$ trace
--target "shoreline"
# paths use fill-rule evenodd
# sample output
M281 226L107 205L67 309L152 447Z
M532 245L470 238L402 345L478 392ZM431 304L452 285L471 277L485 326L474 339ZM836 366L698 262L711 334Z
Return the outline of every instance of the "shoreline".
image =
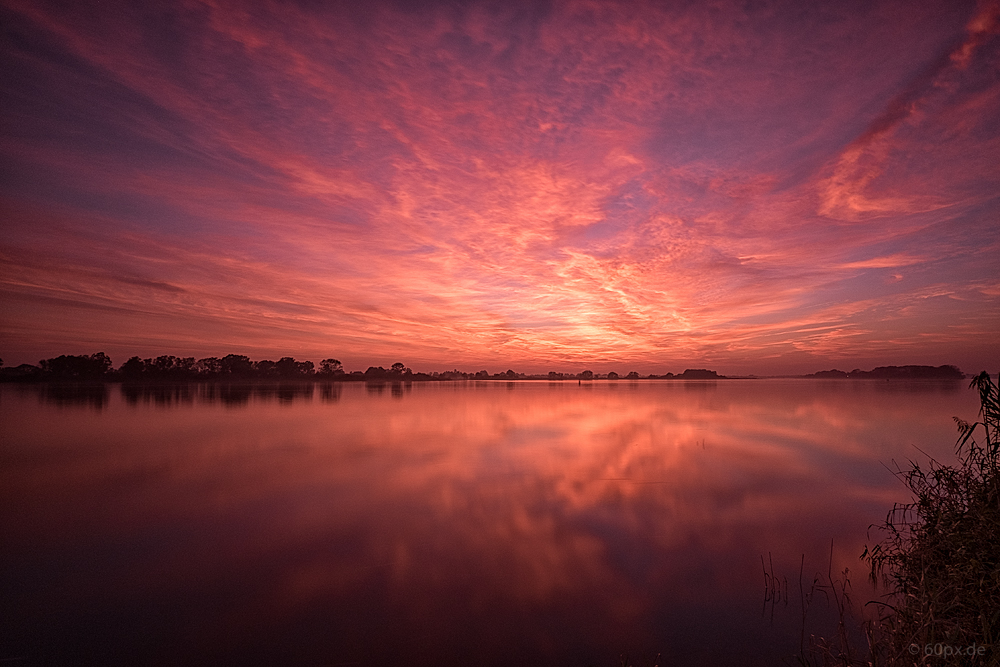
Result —
M904 382L960 382L968 378L903 377L891 378L827 378L804 375L760 376L720 376L716 378L686 378L678 376L671 377L609 378L550 378L543 376L525 376L510 378L476 378L419 376L378 378L342 376L326 377L317 375L305 377L267 378L246 377L242 378L152 378L137 380L115 378L103 379L8 378L0 378L0 384L11 385L38 385L92 387L115 385L126 387L204 385L235 385L258 386L320 384L399 384L451 382L476 383L544 382L549 383L602 383L617 384L654 381L673 382L713 383L723 381L805 380L823 382Z

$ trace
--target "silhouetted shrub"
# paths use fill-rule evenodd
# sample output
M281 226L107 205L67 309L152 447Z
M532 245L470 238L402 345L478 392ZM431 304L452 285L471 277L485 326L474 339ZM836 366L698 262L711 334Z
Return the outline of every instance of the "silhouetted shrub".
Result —
M886 587L887 593L881 605L882 614L870 624L870 641L875 665L909 665L926 663L927 647L950 647L952 661L941 664L997 664L1000 635L1000 477L998 473L1000 441L1000 399L997 387L984 371L970 384L979 390L982 420L971 424L957 418L960 435L957 445L960 465L950 466L931 460L926 468L911 461L910 468L897 474L915 496L912 502L894 507L880 528L886 537L862 555L870 566L872 581ZM974 658L963 659L954 650L983 647ZM981 426L982 442L976 436Z

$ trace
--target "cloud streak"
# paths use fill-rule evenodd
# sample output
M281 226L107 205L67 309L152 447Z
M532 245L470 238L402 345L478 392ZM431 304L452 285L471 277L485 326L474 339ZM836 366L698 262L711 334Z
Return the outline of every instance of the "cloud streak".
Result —
M35 356L100 345L116 354L244 352L339 358L358 367L404 357L410 366L509 366L528 370L630 364L651 370L674 364L712 363L730 372L805 370L828 363L996 363L979 340L997 325L996 271L995 248L998 176L988 157L996 154L1000 91L989 69L997 56L996 4L885 4L794 12L780 5L751 11L730 3L686 8L571 2L534 6L403 9L386 2L362 11L212 1L156 9L116 6L93 12L34 2L7 2L3 58L10 72L0 149L8 166L0 193L4 356ZM957 297L922 297L934 285Z

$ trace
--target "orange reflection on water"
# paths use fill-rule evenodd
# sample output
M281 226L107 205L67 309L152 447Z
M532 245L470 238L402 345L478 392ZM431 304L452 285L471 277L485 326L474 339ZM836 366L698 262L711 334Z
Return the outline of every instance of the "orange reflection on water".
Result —
M440 383L378 388L352 384L230 394L205 386L143 395L111 389L105 402L56 400L47 392L3 387L0 493L6 588L14 591L4 609L21 633L49 646L49 654L106 657L107 653L172 660L387 660L394 655L414 664L609 661L627 648L683 657L685 664L772 662L797 650L798 628L761 618L761 555L772 553L775 567L792 580L805 553L813 570L824 570L831 538L837 566L857 571L866 529L906 493L881 463L915 457L913 445L946 460L954 441L951 415L973 417L976 397L959 384L778 381L719 382L517 383Z

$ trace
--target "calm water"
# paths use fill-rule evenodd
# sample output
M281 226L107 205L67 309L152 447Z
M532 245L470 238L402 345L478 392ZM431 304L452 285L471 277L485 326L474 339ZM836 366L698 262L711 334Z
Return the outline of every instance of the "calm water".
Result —
M717 382L455 383L373 386L102 388L81 392L49 387L0 386L0 658L13 664L158 663L429 665L616 665L625 650L640 664L660 652L666 665L775 664L798 650L801 624L797 584L803 554L806 583L828 568L831 538L835 571L850 566L856 594L864 595L863 547L867 528L907 493L883 464L922 456L913 446L951 462L955 432L952 415L974 418L979 402L965 383L770 380ZM765 610L761 556L791 583L793 602ZM830 611L818 600L810 610L807 634L826 621Z

